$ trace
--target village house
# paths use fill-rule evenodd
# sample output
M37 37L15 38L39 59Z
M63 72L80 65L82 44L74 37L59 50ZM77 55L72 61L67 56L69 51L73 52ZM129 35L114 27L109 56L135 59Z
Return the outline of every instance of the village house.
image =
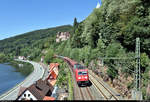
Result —
M23 87L20 87L20 88L17 100L55 100L55 98L50 96L54 93L52 92L57 90L54 90L54 86L57 80L58 72L58 68L59 64L57 63L50 63L49 73L48 77L44 80L40 79L33 84L27 88Z
M67 40L70 38L70 32L58 32L56 38L56 42L59 42Z
M49 72L50 73L48 77L47 76L47 80L51 83L49 84L52 84L53 87L55 85L58 74L58 68L59 64L57 63L50 63L50 67Z
M40 79L34 84L33 84L27 88L23 87L21 87L19 92L17 100L55 100L55 98L51 97L50 97L52 93L53 89L53 86L46 80L42 81L44 80Z
M20 60L24 60L27 59L23 56L18 56L18 59Z

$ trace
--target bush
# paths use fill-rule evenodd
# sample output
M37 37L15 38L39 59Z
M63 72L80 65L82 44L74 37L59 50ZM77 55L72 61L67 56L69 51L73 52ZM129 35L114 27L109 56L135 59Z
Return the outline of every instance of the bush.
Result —
M91 47L89 46L85 46L84 48L80 49L79 58L81 62L82 60L83 64L84 62L86 66L88 66L91 60L91 55L92 57L91 51Z
M20 72L22 75L26 76L30 74L34 69L32 64L24 62L12 61L11 60L10 65L12 65L14 67L16 72ZM23 67L19 67L18 64L23 64Z
M150 102L150 96L147 96L147 100L149 100Z
M141 71L144 72L148 69L150 60L149 59L146 53L142 53L141 56Z
M130 89L134 87L134 82L131 82L127 84L127 88Z
M110 77L112 81L114 81L112 80L118 76L118 70L113 66L112 66L108 68L107 71L108 76Z
M0 54L0 63L7 62L8 60L7 56L5 54L1 53Z
M76 49L72 49L72 52L71 50L70 55L71 59L72 59L76 61L80 62L79 55L79 49L75 48Z
M44 61L45 59L45 62L49 64L53 59L54 53L55 52L51 49L49 49L46 55Z
M144 87L142 87L141 92L142 90L142 94L144 101L146 98L146 88Z

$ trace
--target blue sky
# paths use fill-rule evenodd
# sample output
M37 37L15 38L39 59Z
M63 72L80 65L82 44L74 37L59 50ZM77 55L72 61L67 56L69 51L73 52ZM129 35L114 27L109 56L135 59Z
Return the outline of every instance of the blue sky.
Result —
M16 35L35 30L53 27L62 25L71 24L73 23L74 17L76 17L78 21L81 21L85 19L93 10L96 6L98 1L101 1L99 0L0 0L0 40L2 39L11 37Z

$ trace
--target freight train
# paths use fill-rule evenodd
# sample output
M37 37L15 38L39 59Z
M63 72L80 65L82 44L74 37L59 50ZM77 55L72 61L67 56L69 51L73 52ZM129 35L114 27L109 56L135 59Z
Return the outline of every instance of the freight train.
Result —
M54 55L56 56L63 59L65 61L69 64L74 74L76 81L78 85L78 86L85 85L89 85L89 78L88 73L88 69L86 68L82 65L75 61L70 59L71 58L60 56Z

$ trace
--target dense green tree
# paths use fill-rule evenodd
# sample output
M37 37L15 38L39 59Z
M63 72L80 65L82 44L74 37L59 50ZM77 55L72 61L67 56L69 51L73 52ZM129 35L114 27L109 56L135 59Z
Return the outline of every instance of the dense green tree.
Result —
M0 63L1 63L7 60L7 58L5 54L4 53L0 53Z
M49 49L44 59L46 63L50 64L48 63L52 62L54 54L54 53L53 49Z
M83 46L80 35L82 34L82 26L80 24L76 30L75 29L75 34L73 34L72 40L71 44L72 48L81 48Z
M104 42L104 40L100 39L99 38L97 45L98 52L99 56L103 57L104 55L105 57L105 52L106 46Z
M111 79L112 80L118 76L118 70L112 65L108 68L107 73L108 75Z
M76 28L77 30L78 25L77 18L74 18L73 29L73 33L75 33Z
M85 47L79 50L80 51L79 56L80 62L81 60L84 64L85 62L85 64L87 67L90 62L91 58L90 54L91 56L91 47L87 46L85 46Z
M150 60L149 59L147 55L145 54L147 53L142 53L141 56L141 70L144 74L145 70L147 73L149 69L148 70Z

